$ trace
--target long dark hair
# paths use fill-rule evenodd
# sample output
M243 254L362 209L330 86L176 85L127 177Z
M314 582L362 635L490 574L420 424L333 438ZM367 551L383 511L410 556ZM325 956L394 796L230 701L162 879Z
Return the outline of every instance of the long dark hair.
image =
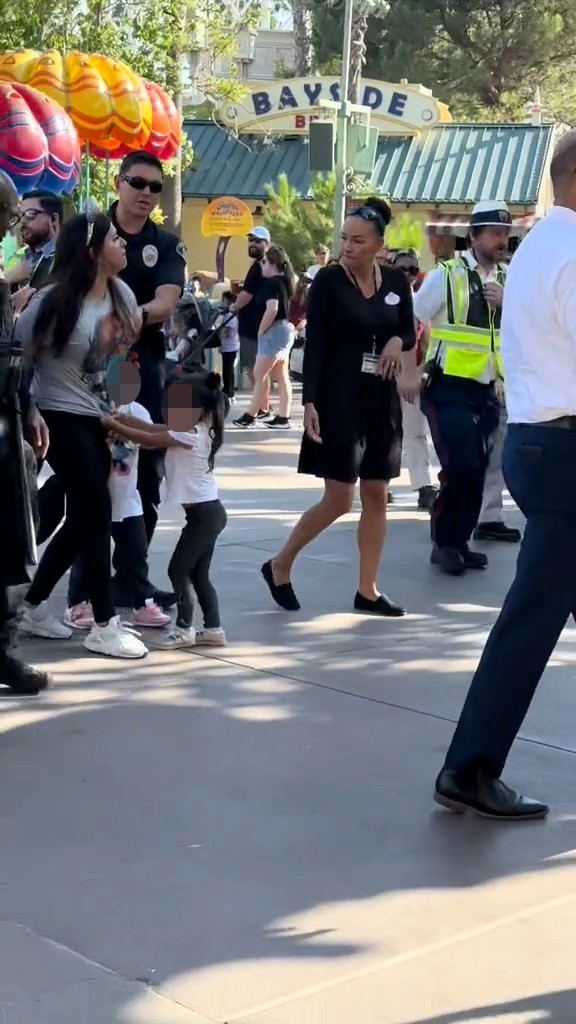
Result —
M286 287L288 298L293 299L296 285L296 276L288 256L284 248L278 245L273 245L268 248L265 254L266 261L274 266L280 273Z
M50 346L56 356L61 356L78 322L83 302L93 286L97 275L97 259L101 252L112 223L107 215L99 213L95 215L79 214L69 219L64 225L58 237L53 268L48 284L52 286L46 293L41 302L34 326L33 339L36 352L45 346ZM115 278L110 278L108 285L112 301L113 312L119 319L128 340L132 340L133 330L130 312Z
M208 461L209 469L213 471L215 463L215 456L223 444L225 413L225 401L221 386L221 378L218 373L210 372L207 376L194 374L189 375L183 379L188 381L192 386L202 411L201 419L207 424L211 441L211 447Z

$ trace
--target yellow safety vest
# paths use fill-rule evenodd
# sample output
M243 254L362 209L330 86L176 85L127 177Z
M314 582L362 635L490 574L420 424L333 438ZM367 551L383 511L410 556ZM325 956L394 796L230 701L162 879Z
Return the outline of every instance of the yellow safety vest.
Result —
M436 360L441 343L444 347L445 355L442 371L447 375L473 380L481 380L489 369L491 360L495 360L498 375L503 379L504 375L500 347L500 332L496 329L494 311L490 309L490 326L486 328L473 327L467 324L470 301L468 266L462 259L453 259L442 264L445 272L447 318L453 315L446 323L435 325L430 331L430 343L427 355L427 361ZM496 279L498 283L504 285L506 278L506 265L498 265Z

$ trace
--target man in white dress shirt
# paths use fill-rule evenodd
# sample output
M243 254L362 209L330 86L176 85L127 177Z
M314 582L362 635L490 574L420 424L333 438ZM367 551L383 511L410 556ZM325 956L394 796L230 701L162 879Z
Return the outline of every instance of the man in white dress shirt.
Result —
M501 331L508 411L508 430L504 455L504 473L509 491L528 520L518 560L516 576L488 640L468 694L444 766L436 782L436 801L458 813L470 809L485 816L516 821L544 817L549 807L512 791L499 780L512 744L524 720L541 677L569 616L576 614L576 132L570 132L558 144L550 167L556 203L551 213L534 228L513 257L506 287Z

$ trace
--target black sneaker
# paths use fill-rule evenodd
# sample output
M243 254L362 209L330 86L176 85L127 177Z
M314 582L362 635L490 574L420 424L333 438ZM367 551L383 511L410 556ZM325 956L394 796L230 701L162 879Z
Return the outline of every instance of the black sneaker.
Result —
M252 417L250 414L246 413L234 420L233 419L233 424L237 426L245 429L251 427L255 421L255 417Z
M285 430L290 429L291 425L290 419L287 417L283 417L276 414L271 420L267 421L265 425L270 429L281 430Z
M458 549L450 547L441 547L434 545L431 555L431 563L437 566L444 572L449 575L458 576L464 575L466 571L466 564L463 553Z
M488 564L488 558L484 553L470 550L467 544L462 549L462 553L466 569L485 569Z
M152 599L164 612L167 612L177 605L177 597L174 592L164 591L153 586L152 586L148 595L148 598ZM127 606L132 608L132 605Z
M272 407L267 410L259 410L256 416L256 419L261 420L265 420L271 418L273 415Z
M48 687L50 683L49 675L34 668L7 654L0 659L0 684L9 688L14 694L35 696Z
M418 491L418 501L417 505L418 509L426 510L426 511L431 512L438 494L437 488L431 485L422 486Z
M519 543L521 540L521 532L517 529L508 527L504 522L500 521L486 523L479 523L474 533L474 539L480 541L502 541L510 543Z

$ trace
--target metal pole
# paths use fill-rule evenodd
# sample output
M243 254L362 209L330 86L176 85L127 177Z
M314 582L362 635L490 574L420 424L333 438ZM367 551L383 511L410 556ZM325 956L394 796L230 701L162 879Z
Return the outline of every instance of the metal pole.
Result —
M341 230L345 214L347 142L348 134L349 110L348 92L349 88L351 46L354 0L346 0L344 20L341 82L340 87L340 106L337 117L335 174L336 178L334 205L334 219L333 256L337 255L339 251Z

